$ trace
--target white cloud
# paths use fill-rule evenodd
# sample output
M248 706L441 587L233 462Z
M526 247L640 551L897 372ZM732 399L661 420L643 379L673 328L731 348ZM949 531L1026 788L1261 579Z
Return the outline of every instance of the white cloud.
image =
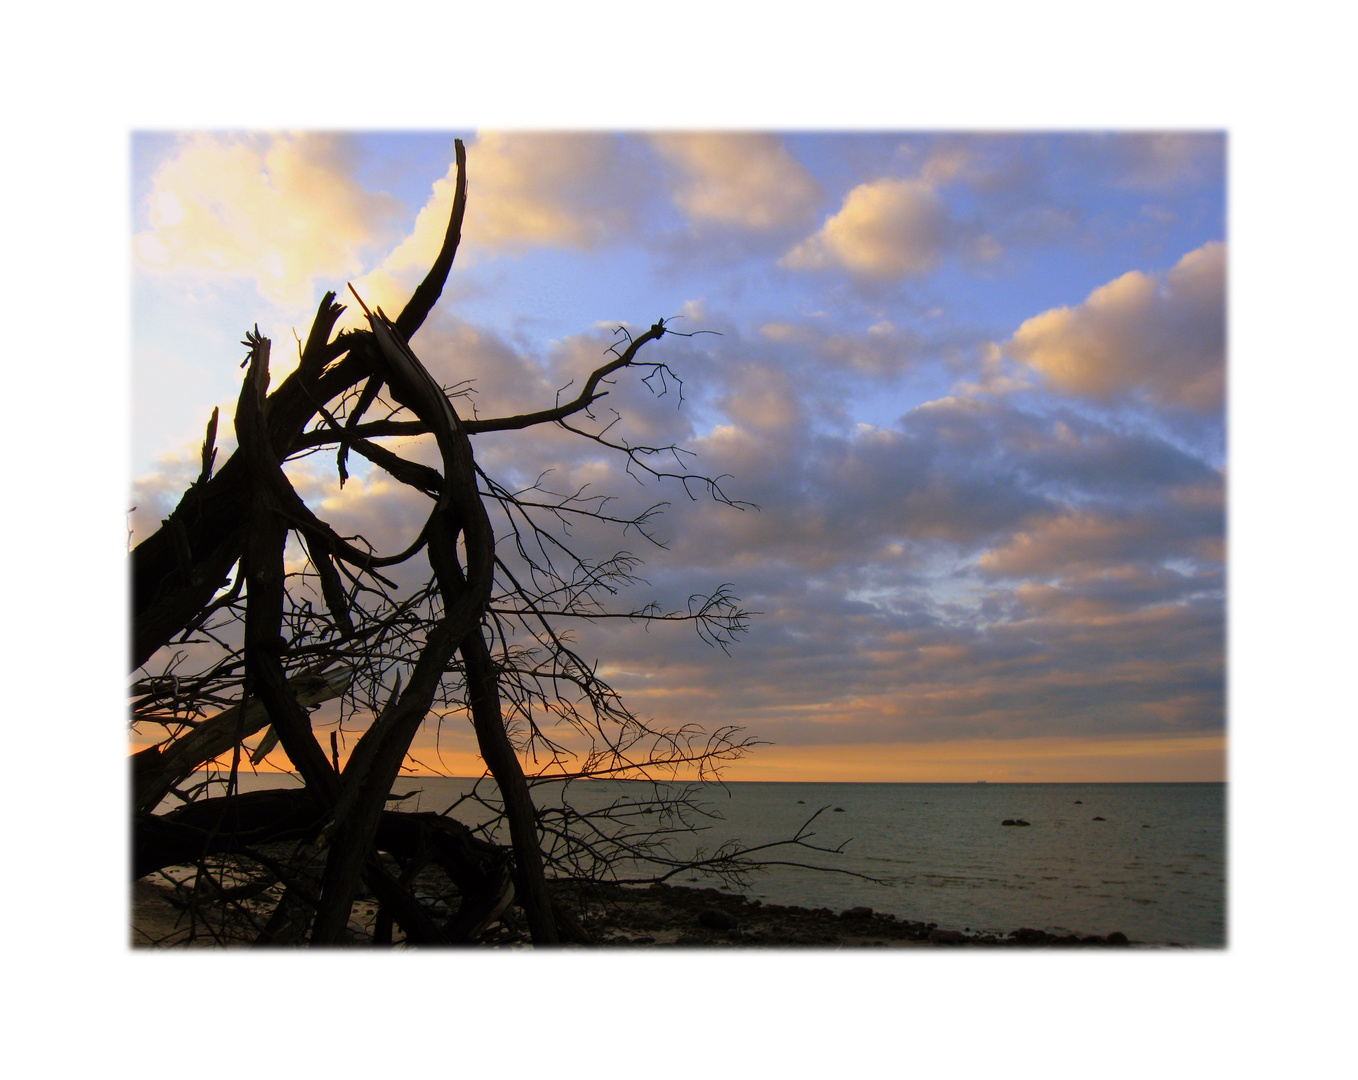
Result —
M863 278L888 279L925 274L940 262L949 230L947 206L931 184L921 179L882 179L855 187L846 198L840 211L826 221L822 229L786 254L782 264L795 269L818 269L838 265Z
M1215 241L1187 254L1163 277L1134 270L1095 290L1080 306L1051 309L1024 322L1007 344L1012 356L1040 372L1051 385L1062 392L1103 399L1138 390L1155 403L1207 410L1220 407L1224 396L1225 356L1226 245Z
M778 137L766 134L674 133L651 135L650 142L661 157L677 168L681 178L674 195L676 204L695 222L711 222L760 230L809 226L822 193L818 184L792 156Z

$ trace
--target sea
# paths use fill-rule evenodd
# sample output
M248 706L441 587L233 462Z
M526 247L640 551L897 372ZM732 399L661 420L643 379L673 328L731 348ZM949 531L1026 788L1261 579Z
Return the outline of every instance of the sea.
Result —
M1216 948L1226 946L1226 785L1222 783L844 783L732 782L699 785L697 798L708 814L688 846L711 851L729 840L748 848L789 839L802 830L804 843L829 851L787 846L766 848L757 855L770 863L802 863L808 866L768 865L743 888L694 871L670 877L670 884L724 888L769 903L841 910L861 906L949 929L1004 934L1022 927L1082 936L1120 931L1137 944ZM392 788L403 809L442 812L467 795L478 782L469 778L403 777ZM636 781L593 780L570 783L567 798L582 811L649 800L655 784ZM463 801L451 815L475 828L491 815L476 803ZM290 776L241 776L244 791L296 782ZM547 784L533 789L539 809L560 798L561 785ZM483 780L479 791L494 795L493 785ZM1004 820L1023 820L1028 825L1002 825Z

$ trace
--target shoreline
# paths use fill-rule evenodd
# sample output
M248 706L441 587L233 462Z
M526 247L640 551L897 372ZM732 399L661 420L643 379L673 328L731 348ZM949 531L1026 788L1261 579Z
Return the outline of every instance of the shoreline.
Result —
M1001 935L940 927L937 923L903 919L862 906L839 911L775 904L716 889L663 884L638 887L578 882L556 882L553 889L563 906L575 916L591 943L560 946L579 949L693 948L1077 948L1197 948L1137 942L1116 930L1104 935L1057 935L1027 926ZM133 883L130 911L132 948L241 947L247 942L219 942L200 924L192 928L172 889L146 878ZM475 944L453 948L531 948L521 910L512 904ZM351 926L357 935L369 933L377 912L375 902L367 897L356 902ZM444 902L431 896L426 901L437 914Z
M1003 936L941 927L937 923L902 919L861 905L843 910L775 904L718 889L661 884L644 887L601 885L569 887L591 897L585 900L586 925L597 937L598 947L810 947L833 948L882 947L1127 947L1135 944L1118 930L1104 936L1059 936L1029 927L1019 928Z

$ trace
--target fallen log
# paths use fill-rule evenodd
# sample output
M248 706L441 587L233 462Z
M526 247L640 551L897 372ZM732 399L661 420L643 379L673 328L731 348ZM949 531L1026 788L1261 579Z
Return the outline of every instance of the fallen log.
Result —
M392 855L408 869L399 882L371 863L363 877L384 908L389 909L410 939L430 944L468 942L502 911L514 897L512 857L507 850L475 836L466 825L438 814L383 811L373 846ZM171 865L190 865L213 855L253 856L258 846L289 840L314 841L326 816L304 788L248 792L191 803L165 815L139 814L134 820L131 873L134 880ZM405 882L431 861L441 867L461 894L460 904L441 926L435 926L410 894Z

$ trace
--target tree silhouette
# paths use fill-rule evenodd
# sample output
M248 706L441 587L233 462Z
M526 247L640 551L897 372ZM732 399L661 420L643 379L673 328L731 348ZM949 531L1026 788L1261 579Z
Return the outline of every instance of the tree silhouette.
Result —
M157 745L134 755L134 878L177 864L195 868L180 879L192 905L234 910L210 932L265 943L339 944L356 940L350 922L356 895L375 896L379 911L371 940L390 941L393 921L413 943L471 941L512 902L520 906L534 943L589 939L550 883L559 880L662 880L693 866L739 879L756 861L733 843L696 855L671 843L696 828L704 810L693 785L656 783L637 801L580 811L566 798L535 806L535 786L601 777L665 780L684 770L709 779L753 744L737 729L666 728L635 714L572 644L571 623L609 619L690 624L710 644L725 650L746 628L748 616L726 585L692 596L684 609L614 607L623 589L636 583L637 557L626 551L595 559L572 543L572 527L583 521L657 542L652 528L664 502L632 514L585 490L554 492L545 480L513 491L480 469L472 448L477 435L556 425L619 456L629 472L743 510L715 478L689 470L690 455L676 446L631 445L591 409L619 378L639 379L659 395L682 385L649 348L673 332L662 318L635 337L620 327L613 349L575 394L536 411L494 418L463 417L408 344L439 299L458 247L467 200L465 149L458 140L455 202L440 252L429 272L395 319L363 306L367 328L334 334L343 307L331 291L321 301L294 372L269 393L270 340L252 330L234 422L239 448L215 472L217 412L208 424L199 474L161 527L132 550L132 722L138 731L161 731ZM341 486L352 453L429 498L429 512L417 537L402 551L382 554L361 537L344 537L297 495L282 466L289 460L332 449ZM489 778L471 796L493 815L475 831L452 816L387 808L418 728L432 713L468 716ZM236 780L248 757L258 763L276 741L303 782L302 788L241 792ZM440 867L454 887L453 904L438 912L415 896L414 880L429 866ZM432 434L440 468L401 457L381 440ZM311 709L337 698L340 721L326 753L312 726ZM339 734L356 740L341 768Z

